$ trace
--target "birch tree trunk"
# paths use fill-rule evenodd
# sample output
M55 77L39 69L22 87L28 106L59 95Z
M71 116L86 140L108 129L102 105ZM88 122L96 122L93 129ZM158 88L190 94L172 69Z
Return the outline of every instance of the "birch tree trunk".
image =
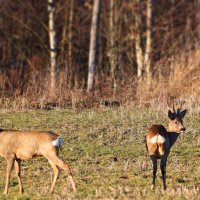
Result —
M51 95L55 95L56 90L57 74L57 64L56 59L57 53L56 51L57 47L56 40L56 36L54 20L54 16L55 8L54 1L52 0L48 0L48 4L49 20L49 35L50 53L50 91Z
M147 29L146 30L146 46L144 58L144 65L146 73L146 77L148 81L151 79L151 62L152 46L152 21L153 15L152 17L153 11L152 13L153 5L153 0L147 0L147 14L146 25Z
M116 0L110 0L110 16L109 20L110 28L110 45L109 57L111 69L112 83L112 87L113 85L114 92L116 92L116 86L117 88L116 79L116 63L117 65L116 59L117 55L115 54L117 53L116 50L116 32L115 25L116 27L116 22L115 17L116 19L115 12L115 6L116 2L113 2Z
M91 29L90 36L90 41L89 58L88 75L87 86L87 90L90 94L94 95L95 76L96 70L96 61L97 51L98 31L99 21L101 0L94 0L93 10L92 19Z
M142 22L141 17L141 10L140 5L141 1L140 0L136 0L137 4L137 7L135 13L135 24L136 30L135 47L136 53L137 69L137 76L138 78L142 78L143 72L143 58L142 41L142 33L141 26Z
M152 30L153 12L154 0L147 0L147 8L146 27L146 42L144 46L144 50L145 49L143 52L142 41L142 30L141 26L142 22L141 17L141 10L140 3L141 5L141 0L137 0L137 8L135 14L135 22L136 32L135 47L136 51L137 69L137 74L138 78L143 78L143 70L144 72L145 70L147 82L148 81L151 79L151 64L152 44Z

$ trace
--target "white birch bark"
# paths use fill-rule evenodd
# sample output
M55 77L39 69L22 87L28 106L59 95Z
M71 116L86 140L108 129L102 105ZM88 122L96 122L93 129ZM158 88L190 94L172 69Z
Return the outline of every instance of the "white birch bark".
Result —
M142 43L141 26L142 23L141 18L141 13L140 6L139 4L141 3L140 0L136 0L138 7L135 12L135 24L136 30L135 47L136 53L137 69L137 76L138 78L142 78L143 72L143 52L141 44Z
M89 58L88 74L87 89L88 93L91 93L93 96L94 94L94 88L95 80L96 66L96 62L97 46L98 30L99 20L100 10L100 6L101 0L94 0L93 10L92 19L91 29L90 36L90 41Z
M151 76L151 61L152 45L152 18L153 0L147 0L147 11L146 28L147 26L146 35L146 46L144 58L144 66L146 70L145 69L146 73L146 76L147 80L150 80Z
M116 52L116 48L115 39L116 41L115 34L116 36L115 31L115 24L116 26L115 19L116 16L114 15L116 14L115 11L115 6L116 2L113 2L116 0L110 0L110 16L109 20L110 28L110 46L109 57L111 69L112 83L113 89L114 87L114 93L116 90L117 85L116 82L116 55L117 57Z
M57 46L56 39L55 25L54 22L54 11L55 13L54 1L52 0L48 0L48 4L49 20L49 36L50 54L50 90L51 94L55 94L56 87L57 71L57 66L56 57L57 55L56 50Z
M154 0L147 0L147 8L146 27L146 38L145 49L143 53L142 42L142 33L141 26L142 22L141 17L141 11L140 6L141 0L137 0L138 6L138 7L135 13L135 22L136 32L135 47L136 51L137 69L137 74L138 78L143 78L143 70L146 74L147 81L151 79L151 63L152 45L152 30L153 12Z

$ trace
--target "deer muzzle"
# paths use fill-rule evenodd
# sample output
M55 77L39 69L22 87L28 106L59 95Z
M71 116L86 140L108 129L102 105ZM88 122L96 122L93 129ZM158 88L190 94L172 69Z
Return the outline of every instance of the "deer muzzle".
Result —
M181 134L182 133L186 131L186 128L184 127L180 129Z

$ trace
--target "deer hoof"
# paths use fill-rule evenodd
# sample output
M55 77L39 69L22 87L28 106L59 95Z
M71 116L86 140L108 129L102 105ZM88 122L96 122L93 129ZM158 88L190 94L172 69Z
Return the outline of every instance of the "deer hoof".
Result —
M153 183L151 186L152 191L153 190L155 189L155 185Z

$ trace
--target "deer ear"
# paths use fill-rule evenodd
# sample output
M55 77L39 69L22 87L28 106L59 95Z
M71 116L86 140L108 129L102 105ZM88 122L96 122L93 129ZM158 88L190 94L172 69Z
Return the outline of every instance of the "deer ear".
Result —
M168 115L169 119L174 120L176 118L176 114L171 112L171 110L168 110Z
M186 109L182 111L181 111L179 115L180 119L183 119L184 118L187 111Z

